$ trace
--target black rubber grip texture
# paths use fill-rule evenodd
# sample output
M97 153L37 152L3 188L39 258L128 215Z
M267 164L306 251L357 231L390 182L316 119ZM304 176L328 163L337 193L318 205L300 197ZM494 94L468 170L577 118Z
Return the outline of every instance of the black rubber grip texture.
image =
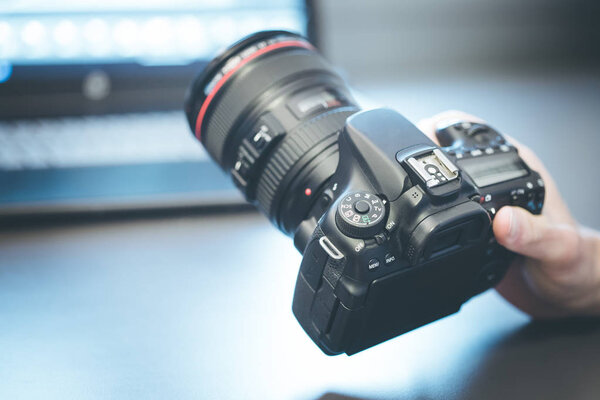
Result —
M299 73L305 73L311 71L321 71L330 73L331 68L321 56L314 52L301 48L284 48L257 58L237 72L230 82L220 89L220 97L214 99L207 114L208 121L204 121L201 135L204 146L214 159L223 167L225 144L231 129L246 107L256 98L283 79Z
M299 126L287 135L275 149L266 164L258 182L256 193L256 197L259 209L267 215L272 215L273 201L278 191L286 189L280 187L282 182L288 173L304 154L324 140L338 133L343 127L347 118L356 112L356 108L349 110L346 106L319 115L313 119Z

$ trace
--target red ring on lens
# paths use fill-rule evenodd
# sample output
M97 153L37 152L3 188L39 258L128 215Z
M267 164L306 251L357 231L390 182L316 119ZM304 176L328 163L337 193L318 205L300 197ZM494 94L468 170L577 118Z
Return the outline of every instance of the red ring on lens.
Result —
M199 141L201 138L201 133L202 123L209 105L219 90L232 75L247 63L256 58L271 51L287 47L300 47L314 50L314 47L310 43L298 40L292 40L288 41L283 41L269 45L257 51L243 60L235 67L223 76L217 83L204 101L197 116L195 130L195 136Z

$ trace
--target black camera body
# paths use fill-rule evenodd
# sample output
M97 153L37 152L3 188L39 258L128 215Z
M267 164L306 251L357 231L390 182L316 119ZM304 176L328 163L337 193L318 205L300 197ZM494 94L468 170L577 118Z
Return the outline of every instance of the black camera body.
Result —
M293 311L300 324L313 340L326 354L352 354L455 312L471 297L493 286L501 280L512 258L512 254L496 243L491 230L491 220L501 206L509 204L527 208L538 214L543 203L544 186L539 174L529 169L510 145L496 132L488 126L463 122L438 131L437 136L448 145L443 151L401 115L389 109L375 109L350 116L338 139L341 160L328 188L336 200L320 219L305 249L294 293ZM474 159L482 171L505 170L484 182L486 187L478 187L470 176L457 166L460 160ZM510 180L500 180L509 170L513 171ZM483 137L473 143L477 134Z
M228 48L205 68L190 88L185 108L190 127L216 162L228 173L249 202L254 203L280 230L294 238L294 244L303 255L292 306L296 318L315 343L327 354L355 353L457 311L466 300L500 282L513 255L495 242L490 224L498 208L508 204L522 207L540 214L544 199L544 185L539 175L527 167L516 151L498 132L483 124L461 120L438 129L439 147L395 110L383 109L360 111L343 80L306 39L286 31L269 31L253 34Z

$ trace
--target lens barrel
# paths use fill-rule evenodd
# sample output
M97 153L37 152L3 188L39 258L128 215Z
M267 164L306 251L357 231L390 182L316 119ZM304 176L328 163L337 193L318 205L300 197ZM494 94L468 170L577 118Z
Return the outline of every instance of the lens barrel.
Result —
M186 103L186 113L191 129L217 163L229 174L248 200L256 204L280 229L289 234L293 233L300 222L308 216L316 202L320 202L325 185L335 171L338 162L337 135L344 125L346 118L359 110L344 82L306 39L293 33L282 31L267 31L254 34L233 45L209 63L190 88Z

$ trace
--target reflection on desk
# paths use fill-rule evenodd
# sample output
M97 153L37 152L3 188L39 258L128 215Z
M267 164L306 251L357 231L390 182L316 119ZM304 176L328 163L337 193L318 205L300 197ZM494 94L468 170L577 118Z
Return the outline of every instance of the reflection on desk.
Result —
M0 232L0 399L131 398L270 399L565 399L600 398L600 323L587 321L549 324L532 324L491 290L466 304L461 312L353 356L325 357L303 332L291 313L291 300L300 257L289 240L256 213L112 222L14 230Z

